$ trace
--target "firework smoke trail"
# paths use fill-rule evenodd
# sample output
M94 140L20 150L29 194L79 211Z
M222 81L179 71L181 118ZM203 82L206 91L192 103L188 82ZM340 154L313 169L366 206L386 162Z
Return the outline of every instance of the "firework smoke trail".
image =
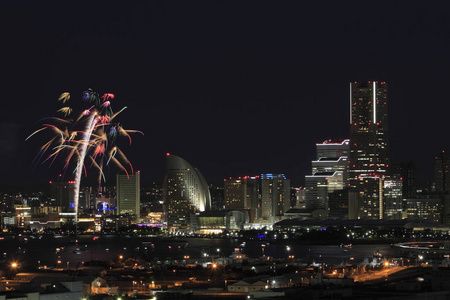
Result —
M116 140L121 136L127 138L131 144L130 133L143 133L136 130L125 130L120 123L112 122L126 107L114 113L111 107L111 101L115 98L115 94L107 93L101 96L90 88L84 91L81 98L82 102L89 104L89 108L82 110L81 114L75 118L69 117L74 110L66 104L71 97L69 92L62 93L58 100L66 106L56 111L65 117L50 117L43 119L48 121L26 139L27 140L39 133L46 132L53 135L41 148L33 163L37 163L42 160L51 164L59 157L64 157L65 161L63 169L67 170L76 160L76 164L74 169L75 181L73 202L75 213L75 225L78 221L79 203L80 190L82 175L85 170L85 161L90 161L90 165L99 171L98 181L99 187L102 180L106 180L102 169L112 163L116 164L124 172L133 174L133 169L131 164L116 144ZM47 158L43 157L47 152L51 152ZM80 126L85 130L80 130Z
M78 217L79 197L81 178L82 173L87 150L93 132L97 123L96 113L92 113L88 120L87 129L83 135L83 138L81 144L81 149L76 170L75 183L74 193L75 219L75 224L79 223L78 222Z

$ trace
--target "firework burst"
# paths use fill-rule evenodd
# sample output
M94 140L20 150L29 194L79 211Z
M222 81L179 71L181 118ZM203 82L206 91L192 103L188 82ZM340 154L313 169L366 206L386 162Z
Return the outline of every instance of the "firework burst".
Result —
M56 112L63 114L63 117L57 117L45 118L45 123L28 137L27 140L39 133L46 131L51 131L51 138L44 143L35 159L36 163L47 162L51 164L59 157L63 157L65 170L71 167L71 162L76 161L73 171L75 178L74 202L75 212L75 224L78 220L79 193L81 178L83 173L87 176L87 166L96 169L98 173L98 181L99 185L106 180L103 169L113 163L128 175L133 173L133 166L116 144L117 137L126 136L131 144L131 133L143 133L136 130L125 130L120 123L114 122L115 118L127 108L125 107L116 113L112 111L111 102L116 96L107 92L101 96L91 89L84 91L81 98L83 102L87 103L89 108L81 110L80 114L73 120L71 116L74 110L67 103L71 97L69 92L62 93L58 100L67 105Z

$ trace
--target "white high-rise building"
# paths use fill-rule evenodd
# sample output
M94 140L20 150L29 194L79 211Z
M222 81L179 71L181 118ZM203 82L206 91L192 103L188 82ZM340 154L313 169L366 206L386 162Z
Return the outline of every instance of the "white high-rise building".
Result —
M345 188L347 184L348 174L348 165L349 139L339 141L327 140L322 143L316 143L316 160L312 161L312 175L305 176L305 183L306 205L306 209L328 209L328 194L337 190L341 190Z

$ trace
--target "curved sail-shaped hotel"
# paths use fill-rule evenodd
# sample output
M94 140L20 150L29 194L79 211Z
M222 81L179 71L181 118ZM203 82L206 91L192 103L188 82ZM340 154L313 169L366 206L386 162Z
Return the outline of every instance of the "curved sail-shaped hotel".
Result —
M191 214L202 212L206 210L210 210L211 198L208 186L206 180L200 172L181 157L167 153L167 169L164 184L164 201L167 224L169 232L175 233L178 232L190 232L191 224Z

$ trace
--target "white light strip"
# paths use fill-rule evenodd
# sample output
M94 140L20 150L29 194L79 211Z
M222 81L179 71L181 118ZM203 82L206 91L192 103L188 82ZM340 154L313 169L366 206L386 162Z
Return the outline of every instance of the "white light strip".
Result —
M332 175L305 175L305 177L310 178L317 178L328 177L332 177L336 176L343 175L343 171L334 171Z
M349 92L350 96L350 124L354 123L353 122L352 117L352 82L350 82L350 94Z
M376 83L377 82L373 81L373 122L375 125L377 121L376 118Z
M336 145L343 145L349 143L350 140L348 139L343 140L341 143L327 143L327 141L325 141L322 143L316 143L316 146L323 146L327 147L325 146Z
M342 156L337 160L313 160L312 162L320 163L323 162L329 163L332 162L339 162L343 160L347 160L348 159L347 156Z

